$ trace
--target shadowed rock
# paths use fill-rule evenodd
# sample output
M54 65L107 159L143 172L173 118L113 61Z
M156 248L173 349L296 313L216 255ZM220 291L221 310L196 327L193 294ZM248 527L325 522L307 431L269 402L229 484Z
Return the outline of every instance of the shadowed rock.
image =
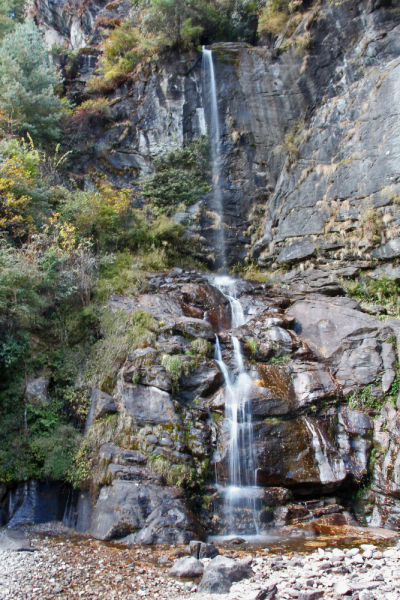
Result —
M229 593L232 583L237 582L252 577L254 573L249 565L223 556L217 556L207 565L202 579L197 590L200 593Z

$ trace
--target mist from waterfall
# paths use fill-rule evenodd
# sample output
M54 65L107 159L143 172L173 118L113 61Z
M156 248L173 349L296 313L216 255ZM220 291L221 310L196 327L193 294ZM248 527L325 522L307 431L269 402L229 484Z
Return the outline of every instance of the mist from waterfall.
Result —
M228 484L222 491L224 498L224 511L229 521L230 532L235 532L238 518L242 519L244 510L252 522L252 529L258 532L256 509L256 496L251 491L256 485L256 462L251 409L251 402L249 398L249 391L253 383L246 370L239 339L232 334L231 339L233 349L234 359L238 374L234 379L223 359L218 336L216 336L215 359L220 368L225 380L225 416L229 432L229 446L227 455L229 475ZM245 324L245 315L240 302L236 297L235 282L230 277L216 277L214 284L224 295L229 301L232 319L232 329Z
M212 208L219 220L215 225L216 238L215 239L216 253L222 266L226 264L225 243L222 197L220 184L221 150L220 130L218 110L217 89L212 52L203 46L202 73L203 91L208 123L208 131L211 151L212 171L212 182L213 204Z

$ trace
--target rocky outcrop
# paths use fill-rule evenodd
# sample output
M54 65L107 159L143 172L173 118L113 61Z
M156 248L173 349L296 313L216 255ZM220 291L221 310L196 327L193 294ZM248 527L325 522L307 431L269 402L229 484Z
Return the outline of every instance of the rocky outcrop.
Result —
M394 453L397 442L394 424L391 443L386 439L389 430L378 433L378 421L373 422L368 415L345 404L343 395L371 383L377 397L384 394L384 375L394 370L393 337L397 321L390 327L376 317L363 312L357 302L349 298L305 293L300 300L297 293L263 284L238 281L237 292L248 316L246 324L234 331L246 357L251 383L247 392L251 408L259 494L255 498L259 531L336 515L335 519L346 524L345 508L336 499L321 504L320 496L341 492L364 481L370 470L370 456L380 434L382 445L392 444ZM213 285L213 279L177 271L149 276L154 292L134 298L114 297L110 303L113 310L145 310L164 323L148 346L130 352L119 374L114 400L120 414L132 417L136 428L130 435L139 450L126 450L106 443L99 452L98 480L102 486L96 505L91 533L100 539L125 538L127 543L152 543L158 540L199 539L185 494L168 484L169 472L187 474L191 472L202 473L202 461L210 460L221 485L229 479L228 451L230 442L225 418L224 378L215 359L192 353L192 343L199 332L212 331L207 336L212 344L218 334L224 362L236 373L230 332L224 329L231 321L230 308ZM214 517L203 509L200 520L213 532L227 532L224 508L224 492L213 487L209 480L208 492L213 500ZM382 462L382 475L376 479L375 506L394 496L396 483L388 485L388 466ZM191 366L188 372L182 370L174 386L162 362L165 352ZM243 533L253 526L245 509L239 503L234 516L237 532ZM206 320L215 306L221 307L221 319ZM178 507L184 517L169 520L171 506ZM193 331L175 327L174 322L196 324ZM181 312L198 311L199 318L185 317ZM394 418L388 408L384 418ZM164 294L153 293L162 288Z
M284 32L276 38L261 38L257 47L242 43L213 44L213 55L218 88L218 105L221 128L221 190L228 257L231 265L251 256L262 266L293 266L312 263L333 272L350 268L355 276L361 269L372 274L398 258L399 222L397 144L398 123L399 15L389 2L371 4L365 0L354 6L324 2L311 4L293 33ZM106 122L89 125L75 173L87 177L91 168L103 171L119 185L137 192L139 178L152 171L154 158L204 133L205 109L200 70L200 53L171 53L145 65L138 75L120 86L109 95L110 105ZM117 23L128 15L131 6L128 2L108 3L92 0L79 7L75 0L35 0L33 14L49 45L64 45L79 51L70 93L81 93L86 79L93 73L100 42L109 32L108 24ZM209 217L213 209L211 195L206 196L186 213L192 222L188 232L196 237L196 252L206 260L211 261L217 223ZM298 44L305 35L310 37L302 56ZM385 273L397 278L396 269L391 268ZM379 268L372 259L376 259L384 265Z
M93 537L103 540L109 540L131 536L124 541L128 543L153 544L185 544L194 538L204 538L205 534L200 524L187 506L183 492L176 489L162 487L150 484L137 485L127 481L121 481L115 480L111 486L106 486L101 489L94 513L90 532Z
M386 380L393 382L393 346L384 342L393 334L393 330L377 318L349 307L344 303L305 299L294 304L288 313L296 318L296 330L301 338L329 368L343 388L343 393L347 394L361 386L365 386L377 381L380 376L384 375L383 386L387 392Z

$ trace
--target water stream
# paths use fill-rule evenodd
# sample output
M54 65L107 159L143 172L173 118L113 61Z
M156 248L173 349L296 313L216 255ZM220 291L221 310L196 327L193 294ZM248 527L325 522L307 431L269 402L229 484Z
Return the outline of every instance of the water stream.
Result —
M246 370L239 340L232 334L231 339L237 376L231 373L223 359L220 343L216 335L215 358L224 376L225 382L225 415L229 433L229 445L227 456L229 478L227 487L220 489L224 499L224 517L228 520L230 533L236 533L240 522L242 533L244 528L250 527L251 533L258 533L257 515L258 509L257 496L255 492L256 482L256 460L251 409L251 402L248 397L252 382ZM232 319L232 329L245 324L245 316L240 301L236 298L235 281L225 276L215 278L214 284L224 295L229 301Z
M233 533L244 527L248 533L258 533L257 518L257 495L254 491L256 486L256 457L254 444L251 405L249 397L252 381L246 370L239 340L233 334L231 338L235 368L230 371L223 358L219 340L216 335L215 358L225 379L225 414L229 437L229 446L227 450L228 481L227 486L221 489L224 501L224 520L228 522L229 533ZM203 58L202 67L203 87L208 119L208 127L211 150L213 186L213 210L219 218L215 230L219 237L214 241L223 267L226 263L223 212L220 181L221 142L218 110L217 87L212 52L203 47ZM229 301L231 313L231 329L245 325L246 319L240 301L237 297L234 280L226 276L215 278L214 284Z
M212 173L213 211L215 214L215 222L213 226L215 233L214 245L216 249L216 266L223 266L226 264L225 247L225 239L223 223L224 222L220 179L221 173L220 130L218 110L217 89L212 53L203 46L202 75L204 99L206 107L208 126L208 132L210 141L212 165Z

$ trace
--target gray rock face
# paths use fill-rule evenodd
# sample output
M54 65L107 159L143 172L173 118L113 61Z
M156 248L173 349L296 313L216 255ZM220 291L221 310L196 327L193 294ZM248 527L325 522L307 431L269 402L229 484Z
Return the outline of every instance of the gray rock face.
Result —
M117 401L122 408L130 415L134 418L138 425L172 423L170 422L179 423L179 418L176 412L169 393L152 386L132 385L120 379L118 383Z
M167 374L165 369L160 363L160 357L158 352L153 348L148 347L143 349L137 349L129 354L123 369L122 376L126 382L131 383L137 376L141 385L153 386L162 390L170 392L172 388L171 380Z
M178 400L185 403L193 400L197 398L206 398L211 396L224 382L223 376L215 361L202 359L204 360L199 361L197 366L191 370L188 376L182 374L179 391L177 395Z
M372 445L373 421L366 415L358 411L352 410L346 406L342 406L338 408L338 421L336 437L338 444L340 454L344 462L347 473L354 477L357 482L361 481L362 477L367 473L369 456Z
M44 376L41 376L36 378L32 377L27 379L27 395L33 400L38 400L44 404L48 399L47 395L49 383L49 379Z
M290 245L282 250L277 258L277 262L280 264L290 264L302 261L314 255L316 251L316 247L315 243L311 240L307 239L303 239Z
M175 488L163 488L156 485L148 484L137 486L134 482L115 480L112 485L101 488L94 512L91 530L91 535L97 539L106 540L123 537L136 532L135 542L141 544L155 544L159 543L176 544L188 543L191 539L204 537L204 532L200 524L188 508L184 499L184 494Z
M308 300L304 300L294 304L288 313L296 318L297 331L301 339L306 342L319 358L331 367L331 371L342 386L345 394L351 392L358 386L364 386L374 382L384 369L381 340L387 339L389 332L377 318L344 306L338 306L328 301L323 302Z
M200 593L206 593L210 594L215 593L228 593L233 583L253 576L253 571L249 565L223 556L217 556L207 565L202 579L197 590Z
M392 256L397 242L399 209L395 201L398 191L397 137L399 86L398 18L387 3L372 11L369 2L359 2L355 7L326 2L314 7L290 38L261 39L256 51L247 44L219 44L214 47L214 65L218 84L222 159L221 184L228 260L233 264L244 258L250 245L254 257L263 265L276 260L289 262L311 258L315 252L329 260L340 247L354 260L360 252L368 259L371 252L380 257ZM95 165L99 170L112 168L116 182L136 188L139 178L151 171L154 158L201 134L205 115L202 92L199 55L194 52L184 54L172 53L149 66L145 76L119 86L111 95L110 117L107 126L90 133L97 151L78 167L85 172ZM125 17L131 7L126 0L115 6L91 0L77 11L75 0L35 0L35 16L50 46L56 44L74 49L86 47L82 54L76 83L81 85L95 67L98 43L106 29L105 20ZM194 215L196 222L194 230L202 238L200 255L207 256L215 249L215 230L207 214L212 208L212 199L206 196ZM386 234L379 243L368 233L354 240L354 229L367 229L370 206L375 210L387 209L392 220L381 223ZM296 53L296 37L308 30L314 42L303 58ZM297 123L297 137L290 157L285 139ZM129 127L129 134L121 139L121 127ZM335 35L338 28L344 35Z
M170 576L190 578L202 576L204 571L204 567L200 560L193 557L184 557L177 560L169 571Z
M166 325L162 331L166 333L182 335L193 339L200 338L212 341L215 339L215 334L210 323L207 322L200 319L187 317L181 317Z
M337 383L327 369L323 367L320 363L314 363L298 361L294 361L290 363L289 369L292 376L292 383L296 399L296 407L300 408L304 408L309 406L315 402L331 398L338 397L340 393L340 389Z
M91 393L91 402L88 414L85 425L85 433L92 423L97 419L101 419L110 414L115 414L117 411L114 400L110 395L102 391L97 388L92 388Z
M395 239L391 240L385 244L376 249L371 252L371 255L373 258L385 260L399 258L400 256L400 237Z

